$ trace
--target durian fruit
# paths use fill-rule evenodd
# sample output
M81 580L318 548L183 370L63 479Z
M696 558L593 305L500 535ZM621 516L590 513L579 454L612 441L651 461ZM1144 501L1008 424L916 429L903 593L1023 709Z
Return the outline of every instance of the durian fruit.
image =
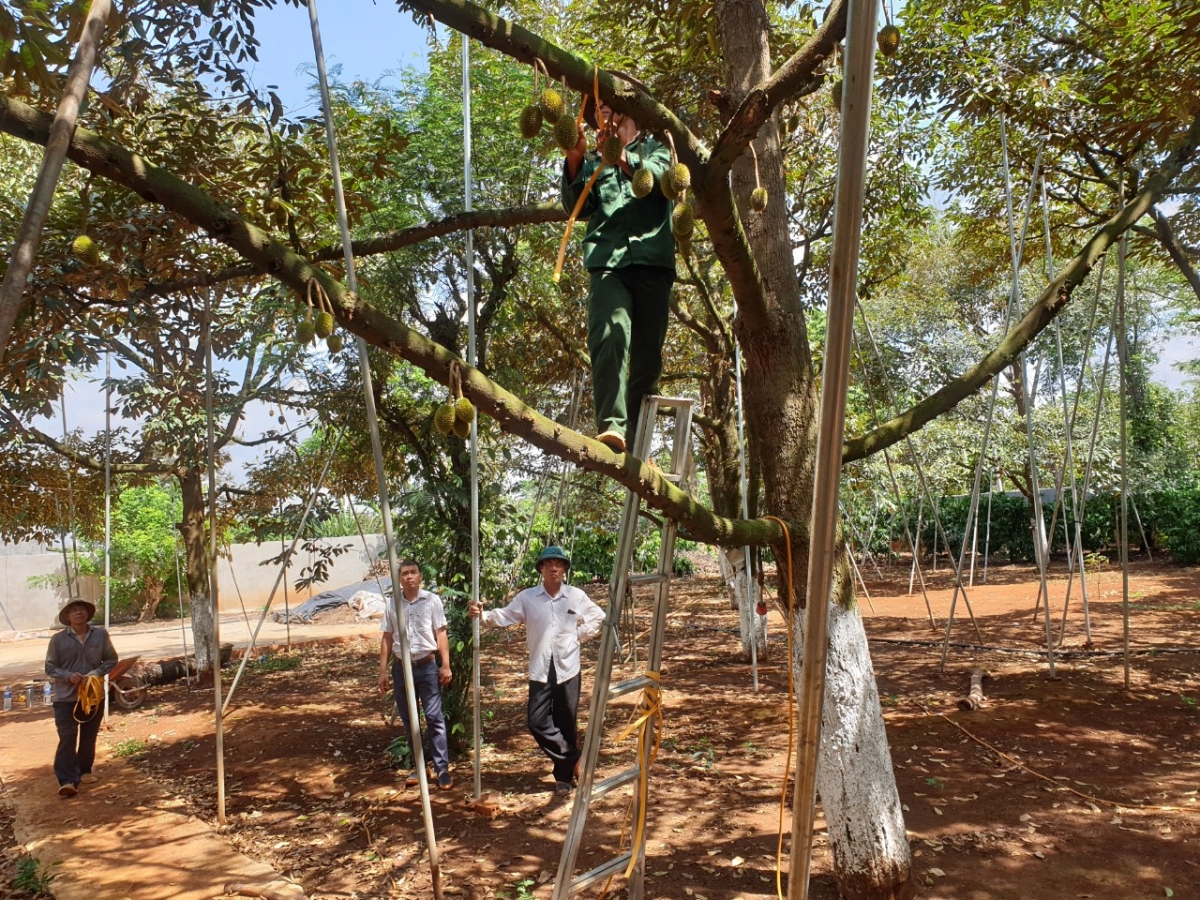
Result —
M455 414L455 405L448 403L443 403L436 408L433 419L434 428L439 434L448 435L455 426L457 420Z
M645 198L652 192L654 185L654 177L652 172L647 168L642 167L637 169L634 173L632 181L632 192L635 197L639 199Z
M531 139L537 136L543 126L543 113L539 106L530 103L524 107L520 115L519 125L522 136L526 139Z
M602 148L602 159L605 164L611 166L619 165L624 149L623 143L619 137L615 135L611 135L605 139Z
M838 78L832 82L831 87L830 101L833 108L840 112L842 104L843 84L842 79Z
M72 243L72 252L79 260L91 266L98 265L101 260L100 251L94 240L84 233L76 237Z
M343 348L343 340L340 334L332 333L326 339L326 345L330 353L339 353Z
M295 334L297 343L303 346L311 344L315 337L315 327L313 322L310 318L306 318L297 323Z
M454 404L454 409L456 420L460 422L464 422L469 425L474 420L476 413L475 407L467 397L459 397Z
M675 186L673 181L671 169L668 169L660 179L660 188L665 197L670 200L678 200L680 197L680 193Z
M456 419L452 426L454 434L461 439L465 440L469 438L471 429L471 423Z
M553 129L555 143L565 152L572 150L579 141L578 125L574 116L568 113L563 113L555 122Z
M323 310L316 314L314 326L314 332L317 337L323 339L330 337L333 333L335 325L334 317L330 312Z
M691 187L691 180L690 171L686 165L680 162L675 162L670 169L671 182L677 194L681 195Z
M561 94L553 88L547 88L542 93L539 99L539 107L543 117L546 121L555 122L562 117L565 111L565 105Z
M753 211L760 213L764 211L767 206L769 197L766 189L760 186L752 191L750 197L750 206Z
M889 23L880 30L877 35L877 44L880 52L884 57L891 58L895 56L899 48L901 37L901 33L899 29L896 25Z
M677 238L682 238L688 242L694 233L695 223L694 211L689 203L683 201L678 203L672 213L672 220L673 232Z

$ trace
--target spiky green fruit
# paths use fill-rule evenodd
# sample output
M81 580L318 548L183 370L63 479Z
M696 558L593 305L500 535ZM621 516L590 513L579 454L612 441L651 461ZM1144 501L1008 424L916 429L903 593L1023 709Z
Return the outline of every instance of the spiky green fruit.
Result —
M830 101L833 108L840 112L842 104L843 86L843 80L839 78L832 82L831 87Z
M452 427L454 434L461 439L465 440L469 438L471 429L471 423L456 419Z
M94 240L84 233L74 239L72 243L72 252L79 260L91 266L97 265L101 260L100 251Z
M632 192L635 197L639 199L645 198L652 192L654 185L654 177L652 172L648 169L643 167L635 170L632 181Z
M877 33L877 43L879 50L883 56L890 58L894 57L898 50L901 38L901 33L899 28L893 24L887 24Z
M750 195L750 206L753 211L760 213L764 211L768 204L769 196L766 189L760 186L755 188Z
M612 135L606 138L602 146L602 159L605 164L611 166L619 165L624 149L623 141L616 135Z
M565 152L572 150L578 142L579 138L578 125L574 116L566 113L556 119L553 129L555 143Z
M297 323L295 334L297 343L303 346L311 344L315 337L315 327L313 322L307 318Z
M677 238L689 240L694 232L695 224L694 211L688 202L684 201L677 204L672 213L672 229Z
M314 326L314 332L317 337L324 339L332 335L335 325L334 316L330 313L323 310L316 314Z
M474 420L476 413L475 407L467 397L461 397L456 400L454 407L455 415L457 421L464 422L469 425Z
M683 163L677 161L670 169L671 181L677 193L681 195L691 187L691 177L689 168Z
M562 97L556 89L548 88L542 92L539 102L539 108L545 120L553 122L562 117L565 111L565 105Z
M449 403L439 404L435 411L433 421L435 429L439 434L448 435L454 427L456 422L455 411L455 406Z
M531 139L537 136L543 125L543 113L538 106L531 104L524 107L520 115L519 124L520 132L525 139Z
M332 333L326 339L327 349L332 353L338 353L344 348L343 339L340 334Z
M673 181L671 170L669 168L660 179L660 188L664 196L670 200L678 200L680 197L680 193L676 188Z

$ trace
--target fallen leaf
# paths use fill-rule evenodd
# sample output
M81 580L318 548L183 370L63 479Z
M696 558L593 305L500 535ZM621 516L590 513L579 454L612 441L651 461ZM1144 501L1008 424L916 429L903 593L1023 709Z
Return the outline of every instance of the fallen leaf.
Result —
M744 863L744 859L740 856L735 856L731 861L731 866L737 867Z
M944 877L945 874L944 871L939 868L934 867L934 868L929 869L929 873L935 876L940 877Z

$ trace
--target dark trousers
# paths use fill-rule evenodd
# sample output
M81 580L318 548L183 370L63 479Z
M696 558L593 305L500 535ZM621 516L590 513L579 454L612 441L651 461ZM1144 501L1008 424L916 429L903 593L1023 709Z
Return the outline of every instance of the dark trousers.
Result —
M558 683L554 666L551 661L547 683L530 681L527 711L527 724L538 745L553 763L553 772L556 782L572 783L575 765L581 754L577 746L577 717L581 679L580 673L562 683Z
M669 319L669 301L675 273L673 269L650 266L630 266L613 270L596 270L591 273L588 301L588 345L592 368L593 391L598 433L611 430L622 434L631 447L635 436L642 398L657 391L663 363L662 352Z
M79 785L82 775L91 773L93 767L97 737L103 718L103 703L98 704L89 717L85 717L74 701L62 701L53 703L55 723L59 739L54 760L54 771L60 785L68 784ZM85 721L76 722L76 715Z
M435 772L439 774L448 770L449 764L448 737L442 706L436 656L413 666L413 682L418 701L418 709L424 712L427 735L422 735L419 729L415 730L409 720L409 710L402 665L399 660L393 659L392 673L396 705L415 753L416 740L421 740L426 760L432 762Z

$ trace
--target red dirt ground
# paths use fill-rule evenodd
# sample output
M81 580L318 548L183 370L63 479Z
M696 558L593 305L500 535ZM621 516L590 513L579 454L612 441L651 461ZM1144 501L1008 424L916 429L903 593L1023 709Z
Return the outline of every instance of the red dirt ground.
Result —
M983 640L978 642L960 598L944 673L938 669L951 591L946 567L926 577L938 630L931 630L920 590L907 596L908 568L885 569L886 582L865 567L875 613L862 601L914 862L918 896L951 900L1171 897L1200 899L1200 707L1200 569L1137 562L1131 576L1131 685L1122 684L1120 574L1107 569L1089 581L1093 652L1086 654L1083 617L1074 598L1064 648L1051 679L1044 656L1045 624L1032 616L1038 578L1030 568L996 567L968 594ZM419 794L404 788L383 749L396 733L374 688L378 642L363 640L311 650L291 671L255 672L240 689L224 733L229 824L221 830L238 849L302 883L311 898L431 896ZM771 642L756 695L737 645L736 624L717 578L695 577L675 582L663 673L665 719L661 749L652 772L646 896L658 900L764 900L774 895L779 802L788 741L784 636L778 611L771 611ZM485 646L484 789L498 793L500 815L478 818L465 802L472 784L469 759L455 763L455 790L431 796L446 896L476 899L548 897L570 806L553 798L547 764L524 729L524 640L516 630ZM188 694L181 684L154 689L151 707L115 716L100 740L112 750L147 745L133 762L181 797L195 816L215 820L214 749L208 695ZM611 856L627 803L627 790L592 811L583 868ZM822 828L815 847L813 899L835 898L828 841ZM989 671L986 707L965 713L956 706L975 667ZM1056 571L1049 587L1056 628L1065 591L1065 573ZM600 773L613 771L627 751L605 743ZM610 896L625 897L619 879Z

